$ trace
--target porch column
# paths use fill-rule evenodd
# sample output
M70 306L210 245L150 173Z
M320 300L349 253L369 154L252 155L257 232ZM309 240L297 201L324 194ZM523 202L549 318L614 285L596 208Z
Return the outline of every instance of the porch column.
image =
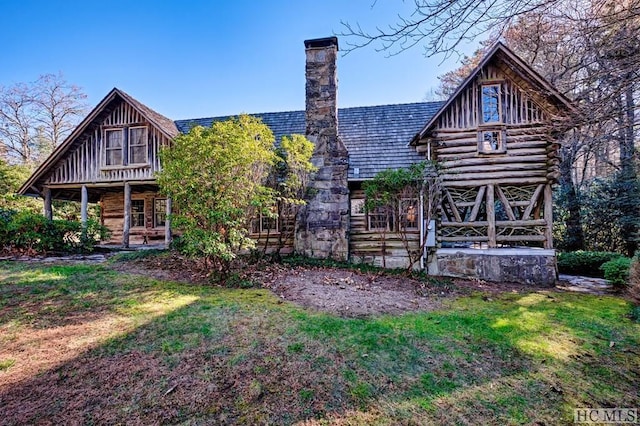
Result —
M544 191L544 220L546 221L545 234L544 249L553 249L553 215L552 192L552 188L550 184L546 184Z
M81 190L81 223L84 229L85 226L86 227L88 215L88 193L86 185L82 185Z
M123 235L123 239L122 244L124 248L129 248L129 235L131 219L130 217L131 203L131 190L129 182L124 182L124 212Z
M172 203L171 198L167 198L166 201L166 207L165 230L165 245L168 247L171 242L172 238L171 221L170 216L172 212Z
M488 244L489 248L494 248L497 246L496 235L495 207L495 196L494 185L491 184L487 185L486 202L486 212L488 224L487 230L488 232Z
M52 202L51 189L48 187L44 187L43 190L44 201L43 214L47 219L52 220L53 216L52 206Z

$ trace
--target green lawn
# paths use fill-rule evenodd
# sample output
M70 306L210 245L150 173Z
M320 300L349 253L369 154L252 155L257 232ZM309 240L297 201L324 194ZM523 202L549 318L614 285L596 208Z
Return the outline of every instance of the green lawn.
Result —
M155 423L212 424L365 424L572 424L574 407L640 407L640 324L629 320L630 304L620 298L550 292L484 297L480 295L455 299L440 311L363 319L348 319L312 312L282 301L267 290L254 289L240 290L190 286L119 273L102 266L41 266L0 262L0 404L3 413L0 424L50 422L54 424Z

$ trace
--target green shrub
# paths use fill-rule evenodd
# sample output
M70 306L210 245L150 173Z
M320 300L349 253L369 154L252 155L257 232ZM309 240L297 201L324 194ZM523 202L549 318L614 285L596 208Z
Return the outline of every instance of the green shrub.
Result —
M109 237L109 230L94 220L88 220L85 229L79 222L63 220L50 220L41 215L25 211L8 213L4 210L0 215L0 245L6 249L12 249L32 253L61 252L87 252L92 251L96 243Z
M631 259L624 257L620 257L604 263L601 268L604 274L604 278L610 282L614 287L621 288L627 285L629 274Z
M558 269L560 273L568 274L603 278L604 276L600 266L607 262L622 257L619 253L607 252L576 251L574 252L559 253L557 259Z

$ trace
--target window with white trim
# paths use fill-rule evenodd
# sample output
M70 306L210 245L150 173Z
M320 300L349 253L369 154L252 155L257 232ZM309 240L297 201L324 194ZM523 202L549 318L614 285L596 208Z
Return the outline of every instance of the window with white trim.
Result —
M382 206L378 206L368 211L367 215L368 223L368 229L371 231L391 231L393 227L393 215L389 206L384 205Z
M499 129L486 129L478 132L478 152L483 154L506 153L506 148L504 142L503 130Z
M269 214L260 213L258 217L255 217L252 221L252 233L257 234L263 234L269 233L271 234L279 232L278 215L278 210L277 206L271 206Z

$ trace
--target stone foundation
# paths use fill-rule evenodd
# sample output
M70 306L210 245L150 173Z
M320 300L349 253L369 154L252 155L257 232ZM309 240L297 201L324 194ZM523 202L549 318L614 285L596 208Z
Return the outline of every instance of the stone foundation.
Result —
M515 282L525 284L532 284L548 286L553 286L557 280L556 255L554 250L530 249L438 249L429 266L430 273L444 276L462 278L476 278L488 281L501 282Z

